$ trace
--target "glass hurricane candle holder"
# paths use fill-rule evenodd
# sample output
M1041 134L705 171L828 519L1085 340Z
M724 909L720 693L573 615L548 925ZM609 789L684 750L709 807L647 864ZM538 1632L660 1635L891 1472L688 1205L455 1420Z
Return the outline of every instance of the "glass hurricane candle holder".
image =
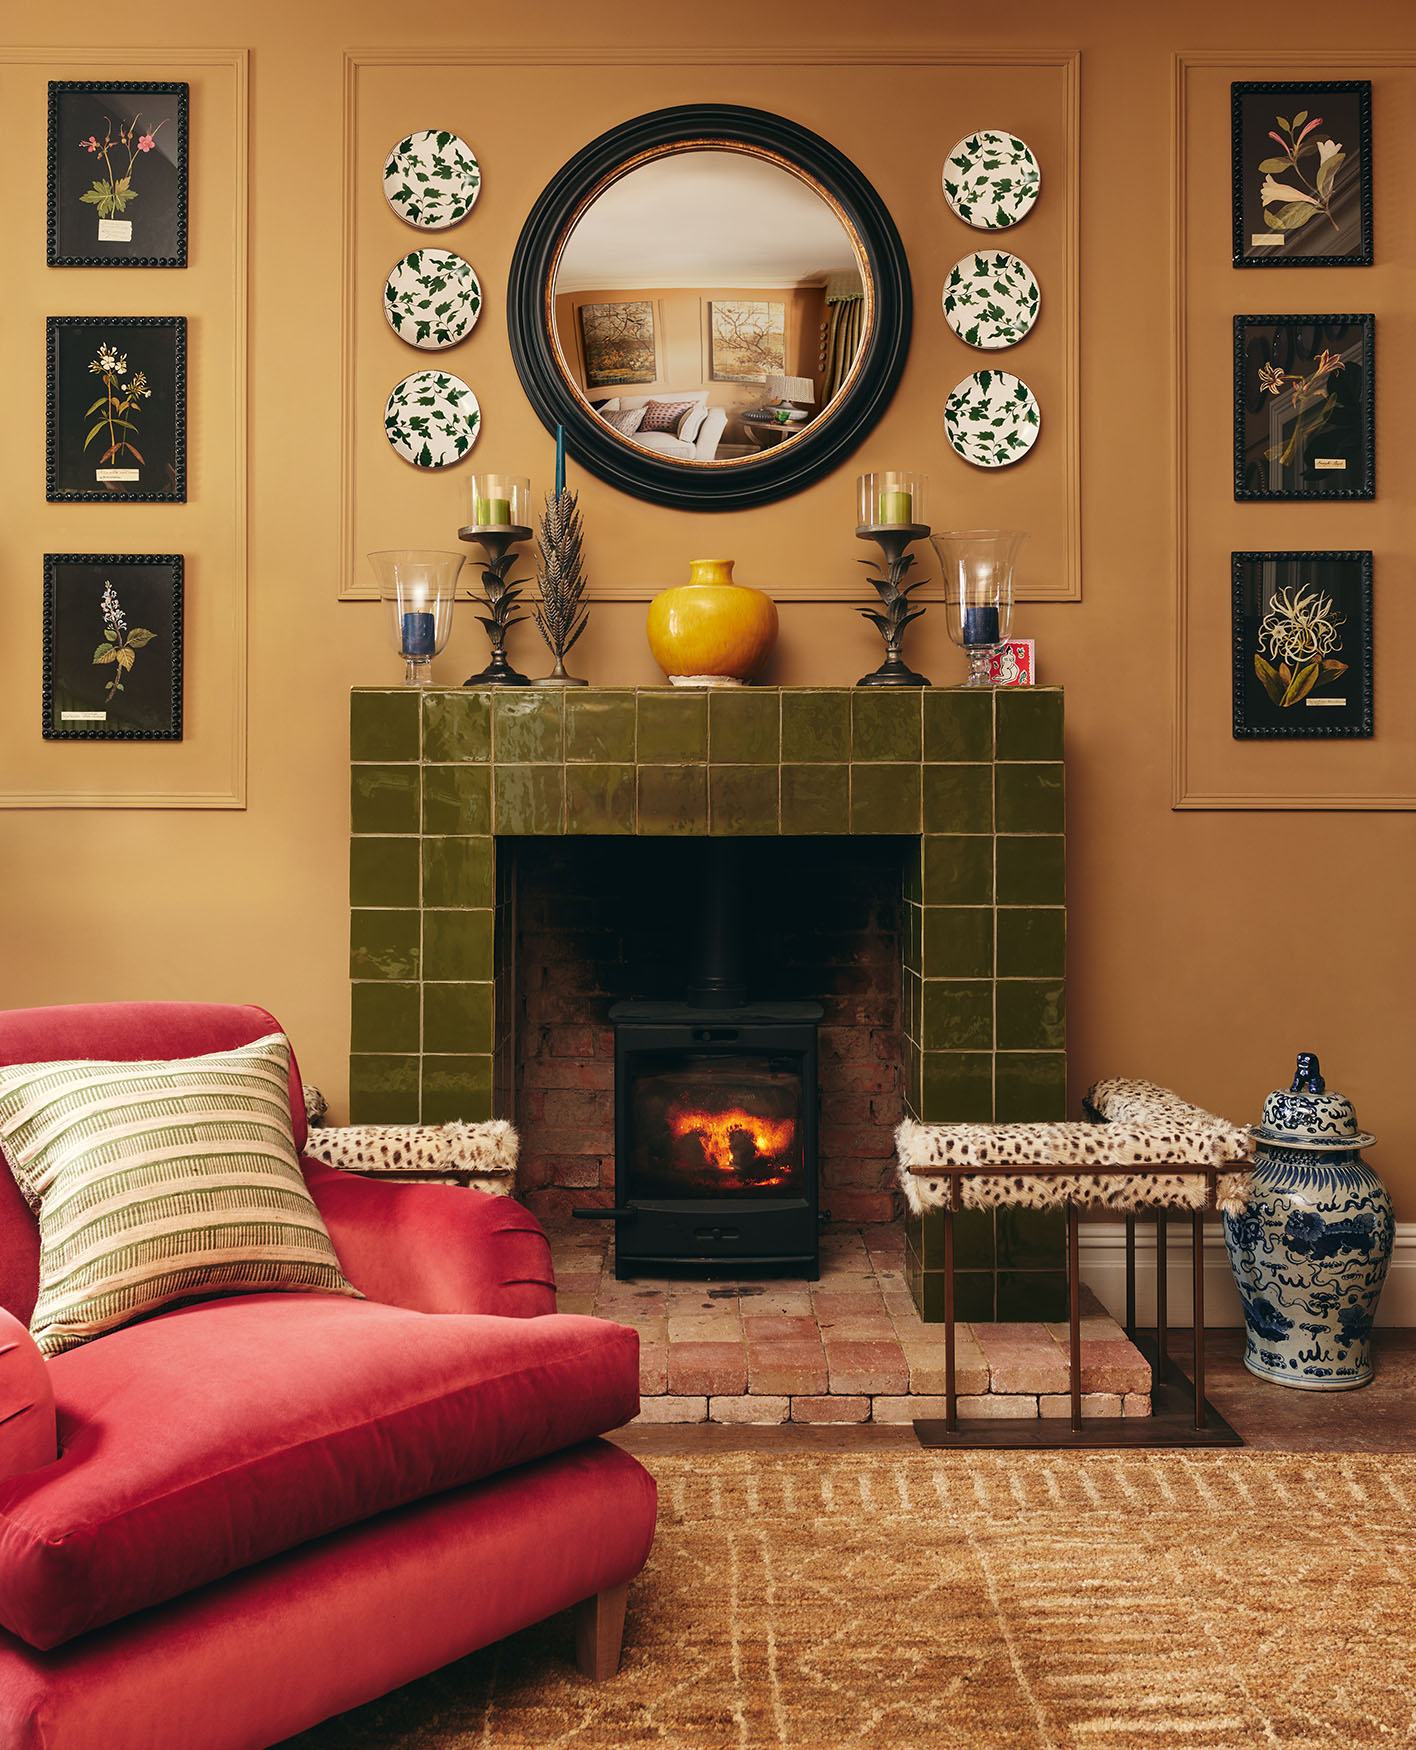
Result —
M926 516L926 476L912 471L888 470L860 475L857 484L857 528L861 530L914 528L923 532Z
M457 578L463 563L462 554L424 548L371 552L368 557L390 612L395 643L405 663L405 684L430 685L432 659L445 649L451 627Z
M520 528L529 532L531 525L530 482L528 478L503 474L486 473L473 475L471 482L470 516L469 531L507 530Z
M989 675L990 658L1011 635L1014 565L1027 534L1010 530L947 531L930 537L940 563L949 637L968 655L970 671L966 686L991 685Z

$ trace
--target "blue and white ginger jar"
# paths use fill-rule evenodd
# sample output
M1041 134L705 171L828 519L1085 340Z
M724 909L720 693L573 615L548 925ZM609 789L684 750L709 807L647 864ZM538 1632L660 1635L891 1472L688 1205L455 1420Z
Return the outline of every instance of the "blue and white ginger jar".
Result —
M1249 1201L1242 1213L1224 1215L1225 1242L1244 1308L1247 1331L1245 1366L1260 1377L1303 1390L1344 1390L1368 1384L1372 1378L1371 1330L1393 1247L1394 1221L1390 1196L1359 1153L1376 1139L1358 1129L1351 1101L1325 1087L1317 1056L1303 1052L1291 1088L1272 1092L1265 1101L1261 1125L1249 1129L1257 1144Z

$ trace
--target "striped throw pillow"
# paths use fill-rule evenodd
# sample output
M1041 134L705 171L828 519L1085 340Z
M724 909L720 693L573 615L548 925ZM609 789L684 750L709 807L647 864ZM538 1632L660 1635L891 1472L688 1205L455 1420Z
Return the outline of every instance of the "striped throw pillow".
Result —
M237 1049L166 1062L73 1061L0 1068L0 1145L17 1185L38 1216L41 1246L39 1295L30 1328L42 1353L50 1357L178 1302L230 1294L287 1291L359 1294L344 1276L322 1219L304 1183L295 1149L288 1094L290 1047L283 1034L274 1034Z

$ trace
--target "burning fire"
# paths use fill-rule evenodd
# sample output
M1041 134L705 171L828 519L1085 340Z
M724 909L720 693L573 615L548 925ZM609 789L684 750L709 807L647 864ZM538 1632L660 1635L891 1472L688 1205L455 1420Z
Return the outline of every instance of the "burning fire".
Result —
M693 1135L699 1139L706 1162L724 1173L734 1173L755 1161L771 1160L786 1155L794 1142L795 1122L792 1118L772 1119L752 1114L739 1107L713 1112L692 1108L671 1110L668 1116L669 1127L676 1139ZM743 1160L744 1146L750 1140L753 1155Z

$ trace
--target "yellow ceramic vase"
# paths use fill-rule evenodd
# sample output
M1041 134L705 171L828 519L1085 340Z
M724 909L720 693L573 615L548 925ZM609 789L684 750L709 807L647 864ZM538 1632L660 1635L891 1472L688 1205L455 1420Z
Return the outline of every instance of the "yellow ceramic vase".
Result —
M689 583L663 591L651 601L647 624L648 640L655 659L675 686L739 686L755 676L776 642L779 620L775 603L763 592L734 582L732 560L691 561Z

